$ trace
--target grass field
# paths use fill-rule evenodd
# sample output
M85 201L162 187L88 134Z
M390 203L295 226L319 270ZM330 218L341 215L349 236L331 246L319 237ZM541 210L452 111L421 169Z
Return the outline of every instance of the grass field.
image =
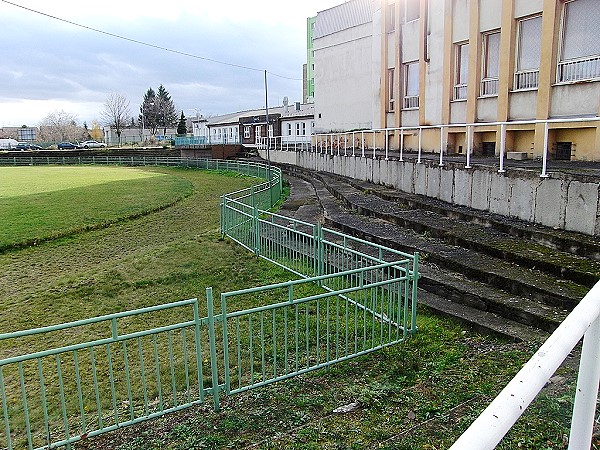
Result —
M46 237L33 245L23 245L31 235L15 240L0 253L0 329L4 332L58 323L194 297L201 297L209 285L219 292L291 279L289 274L258 259L231 242L219 240L219 195L251 185L251 179L193 170L156 168L149 170L115 169L117 180L34 193L8 196L0 192L0 201L28 204L28 200L46 195L55 196L31 210L50 212L49 204L67 193L85 192L75 201L63 196L63 211L90 208L85 215L74 215L68 233L32 233ZM129 450L210 448L363 449L444 449L450 445L521 366L534 349L530 345L509 343L469 331L420 309L418 336L405 343L331 368L225 399L220 412L214 412L208 404L77 444L76 448ZM571 407L572 385L559 383L544 392L499 448L564 449L563 435L568 433L567 417ZM55 342L31 342L0 348L0 357L38 347L63 343L59 337ZM333 413L334 408L356 402L356 410L343 414ZM124 213L116 198L130 198L132 211ZM5 213L0 214L0 230L16 217ZM95 214L98 226L86 227L84 218ZM105 212L95 213L96 205L114 206ZM140 198L128 197L137 185ZM20 214L30 214L25 206ZM14 181L12 191L19 192Z
M27 245L103 226L163 208L191 194L193 185L186 180L162 173L145 170L110 167L0 167L0 249Z

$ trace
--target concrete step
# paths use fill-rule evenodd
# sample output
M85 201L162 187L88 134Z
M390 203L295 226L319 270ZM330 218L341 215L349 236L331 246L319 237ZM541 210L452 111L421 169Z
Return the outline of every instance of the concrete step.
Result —
M590 288L594 285L600 276L600 262L568 252L549 247L475 223L451 218L438 212L421 209L410 209L391 200L385 200L365 190L360 190L336 177L318 174L319 178L334 196L342 201L345 207L365 216L374 217L414 230L429 237L439 238L451 245L458 246L505 260L514 262L529 269L538 269L557 277L572 281Z
M355 236L407 252L419 251L421 255L421 273L419 302L442 314L470 324L477 329L519 340L531 340L546 336L556 328L572 308L587 291L587 287L565 280L560 280L536 268L524 267L514 262L449 243L441 237L433 237L433 232L419 232L379 218L387 208L398 209L398 205L386 199L389 204L378 204L376 208L363 203L358 209L347 205L346 199L338 200L332 193L343 191L347 197L349 191L339 186L334 189L321 180L321 176L297 173L303 180L293 177L291 206L286 211L292 216L301 213L302 219L311 222L303 212L307 210L314 214L321 209L326 225ZM373 201L372 195L365 191L356 192L356 187L349 186L355 191L349 192L354 200L361 197ZM313 200L307 200L312 194L317 198L322 208L316 208ZM413 214L429 217L428 212L420 209ZM449 222L449 218L436 215L436 221Z

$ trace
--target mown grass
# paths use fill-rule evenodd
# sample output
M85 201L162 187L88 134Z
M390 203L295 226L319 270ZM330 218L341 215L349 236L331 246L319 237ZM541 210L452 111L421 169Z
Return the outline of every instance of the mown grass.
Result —
M418 313L419 334L405 343L323 370L224 399L220 412L212 411L210 403L77 444L78 448L93 449L286 448L293 449L328 448L447 449L534 351L530 345L509 343L472 333L422 310ZM251 185L251 179L182 169L159 169L155 170L194 185L192 194L168 208L83 233L77 233L30 247L8 250L0 255L0 298L2 303L1 330L8 331L47 325L204 295L206 286L214 287L216 299L219 292L287 280L291 275L258 259L228 240L220 241L218 225L218 195ZM567 421L572 385L568 382L544 393L499 448L563 449L563 435L568 433ZM29 350L30 346L63 344L60 340L1 349L2 355ZM343 414L333 413L334 408L356 402L356 410Z
M136 216L143 215L172 204L191 194L193 186L188 180L162 173L130 168L104 167L2 167L0 173L0 251L13 247L25 246L83 231L101 227Z

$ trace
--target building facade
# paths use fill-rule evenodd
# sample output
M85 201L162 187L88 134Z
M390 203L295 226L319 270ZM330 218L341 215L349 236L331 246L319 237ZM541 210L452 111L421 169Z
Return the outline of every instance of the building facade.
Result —
M600 160L600 75L600 6L597 0L376 0L370 1L352 0L317 16L315 27L315 107L318 129L397 128L433 126L423 130L419 140L423 150L465 153L469 147L474 154L498 154L500 148L507 152L519 152L537 158L546 148L553 159ZM416 132L392 131L388 137L390 146L418 147ZM347 80L340 84L343 91L328 95L334 88L337 67L345 69ZM348 120L348 111L359 107L363 110L354 122ZM340 97L351 98L356 108L346 108ZM367 64L373 72L370 91L364 86L369 82ZM355 20L360 9L365 13L360 24ZM371 47L372 62L365 61Z

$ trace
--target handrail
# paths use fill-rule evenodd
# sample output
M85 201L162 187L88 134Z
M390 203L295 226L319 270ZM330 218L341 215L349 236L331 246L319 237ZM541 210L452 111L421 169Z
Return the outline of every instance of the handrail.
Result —
M499 173L503 173L507 139L505 133L515 127L543 124L544 137L543 142L541 178L548 178L547 165L549 149L549 131L561 124L588 123L598 126L595 122L600 122L600 116L581 117L507 121L420 125L322 133L312 134L312 144L307 150L303 146L292 148L296 151L310 151L330 155L360 157L377 157L377 149L385 152L385 159L389 160L389 133L400 133L399 160L404 161L404 140L406 134L418 135L418 150L417 163L421 163L422 149L422 134L424 130L440 130L440 148L443 150L444 138L444 132L451 129L454 134L457 129L465 131L467 149L465 157L466 168L471 168L471 157L474 131L478 128L497 128L497 132L501 134L500 145L498 152L499 164ZM259 149L273 148L277 138L264 139L258 145ZM376 135L385 135L385 144L378 149ZM444 166L444 150L440 151L439 165ZM365 151L369 149L369 154Z
M507 433L577 344L584 337L569 443L569 450L590 449L594 416L600 376L600 281L586 295L561 324L503 390L453 445L450 450L492 450Z

